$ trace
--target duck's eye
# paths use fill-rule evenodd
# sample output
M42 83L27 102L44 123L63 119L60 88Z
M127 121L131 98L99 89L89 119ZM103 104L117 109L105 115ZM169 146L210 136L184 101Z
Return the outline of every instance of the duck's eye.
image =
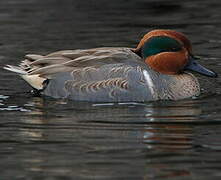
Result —
M174 51L178 51L182 49L180 48L174 47L173 46L171 50Z
M163 52L174 52L178 51L182 49L182 45L176 40L170 37L164 36L157 36L149 39L144 45L142 49L142 53L143 57L147 57L153 55Z

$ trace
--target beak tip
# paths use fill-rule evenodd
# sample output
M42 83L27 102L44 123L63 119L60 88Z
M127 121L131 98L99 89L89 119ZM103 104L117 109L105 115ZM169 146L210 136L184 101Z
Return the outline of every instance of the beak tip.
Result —
M215 71L214 74L214 76L212 77L217 78L218 76L218 75Z
M209 71L211 72L208 74L208 77L217 78L218 77L218 73L217 73L214 71L210 69ZM204 75L205 75L205 74L204 73Z

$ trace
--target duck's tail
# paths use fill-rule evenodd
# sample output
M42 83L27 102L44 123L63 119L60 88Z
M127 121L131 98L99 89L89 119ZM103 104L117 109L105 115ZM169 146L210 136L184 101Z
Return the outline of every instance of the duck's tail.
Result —
M24 70L18 66L6 65L7 66L3 67L3 69L13 72L14 72L20 75L27 75L28 73Z
M6 65L3 69L13 72L17 73L19 75L30 85L35 89L40 90L44 89L43 88L44 81L47 79L41 77L40 78L38 74L32 75L31 75L25 70L18 66Z

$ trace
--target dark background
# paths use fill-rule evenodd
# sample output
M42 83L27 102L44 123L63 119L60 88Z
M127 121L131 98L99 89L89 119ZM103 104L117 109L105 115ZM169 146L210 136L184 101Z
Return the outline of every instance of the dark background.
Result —
M202 95L197 98L173 102L169 101L125 105L97 104L70 102L39 97L34 97L29 93L30 87L14 74L1 69L0 75L0 179L34 179L38 180L49 179L78 179L130 180L147 179L195 179L203 180L220 179L221 155L221 113L220 78L213 79L197 75L200 81L202 89ZM115 47L135 47L144 34L153 29L172 29L185 33L192 42L195 54L202 56L200 63L220 74L221 16L221 1L213 0L203 0L199 1L139 0L134 1L124 0L43 0L0 0L0 65L9 64L16 64L28 53L46 54L54 51L66 49L81 49L110 46Z

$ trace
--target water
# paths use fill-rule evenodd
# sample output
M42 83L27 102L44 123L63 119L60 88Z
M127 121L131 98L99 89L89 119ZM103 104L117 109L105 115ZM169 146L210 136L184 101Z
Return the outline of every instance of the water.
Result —
M28 179L41 180L68 179L85 180L93 179L106 180L170 179L181 180L191 179L200 180L221 179L221 96L221 78L213 79L197 75L203 88L201 97L173 102L169 101L158 102L122 104L94 104L79 102L72 102L39 97L34 97L29 93L30 87L14 74L0 69L0 160L1 179ZM150 1L140 0L134 1L118 0L88 1L25 0L21 1L13 0L0 0L0 65L18 63L26 53L46 54L57 50L66 49L87 48L109 46L118 46L135 47L145 32L157 28L166 28L173 29L186 33L192 42L195 54L202 56L201 63L221 74L220 66L221 26L221 2L216 0L205 1L184 1L154 0Z

